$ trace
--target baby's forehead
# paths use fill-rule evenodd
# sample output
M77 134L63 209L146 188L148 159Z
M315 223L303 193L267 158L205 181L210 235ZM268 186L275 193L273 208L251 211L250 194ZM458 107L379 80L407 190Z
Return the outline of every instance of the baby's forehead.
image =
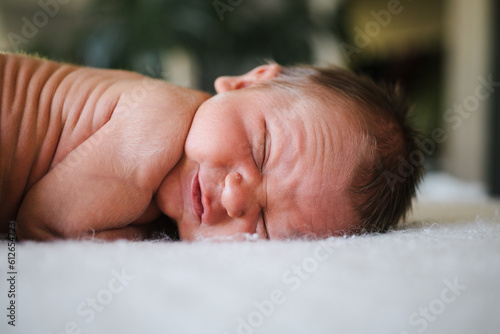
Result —
M343 133L343 136L351 137L362 134L359 119L359 109L357 103L346 98L330 92L325 93L321 90L314 91L313 89L293 88L274 88L274 94L267 95L267 108L265 108L265 116L270 120L276 120L280 122L284 125L301 124L305 127L312 127L315 131L321 128L328 127L329 133Z
M299 116L313 121L336 120L344 118L349 119L353 119L353 110L359 109L357 103L351 99L339 93L327 89L318 85L314 84L306 86L298 85L296 86L292 85L288 86L270 84L263 87L261 90L263 97L269 103L269 113L274 114L283 113L290 116Z
M355 147L344 141L341 134L336 132L331 126L325 126L324 122L316 122L321 126L308 126L300 122L296 122L304 128L292 126L288 127L282 126L283 133L288 132L281 138L272 141L278 153L270 164L270 172L268 178L269 188L275 190L269 202L271 211L275 214L275 219L286 225L286 229L280 232L289 235L308 235L312 233L321 236L349 227L352 220L351 205L347 195L353 163L351 157L356 155ZM276 135L282 134L277 130Z

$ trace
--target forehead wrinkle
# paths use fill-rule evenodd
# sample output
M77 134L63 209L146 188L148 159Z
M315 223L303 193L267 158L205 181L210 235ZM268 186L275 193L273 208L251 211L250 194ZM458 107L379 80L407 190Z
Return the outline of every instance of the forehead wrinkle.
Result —
M278 169L286 173L286 176L293 175L299 166L298 162L304 149L303 131L292 126L291 127L280 119L274 118L268 124L271 134L271 157L269 163L269 167L273 169L279 168ZM282 184L289 177L285 177L279 182Z
M337 182L337 190L341 191L346 182L351 179L353 167L362 151L362 139L360 141L358 120L356 106L346 99L335 94L326 93L319 95L319 99L324 106L328 106L327 110L323 109L322 114L325 115L320 122L327 135L325 137L328 142L325 146L327 150L326 151L325 165L328 165L328 161L331 161L331 165L326 167L332 173L336 176L337 180L342 180L345 182Z
M297 203L296 208L302 210L303 223L296 228L310 228L305 233L314 231L318 234L327 234L335 232L336 228L341 226L346 217L345 211L349 211L345 196L345 192L349 183L354 158L358 155L355 144L358 140L353 130L349 127L350 123L345 117L346 107L341 101L330 101L328 109L320 105L309 105L309 114L303 114L311 120L305 122L309 130L305 132L313 139L308 141L306 151L314 151L306 175L314 175L316 179L311 179L307 182L302 184L302 189L297 189L300 195L305 195L304 190L308 190L307 196Z
M334 175L333 157L335 156L334 151L332 125L324 116L328 116L321 110L312 110L308 116L306 133L310 135L307 136L307 146L306 150L313 153L311 160L305 162L309 168L308 175L314 176L315 179L308 178L308 182L304 182L302 185L304 189L300 192L304 197L299 206L306 215L302 225L303 228L308 228L308 231L301 231L301 234L309 234L313 231L326 230L327 220L317 218L317 210L323 211L331 206L329 204L331 189L335 184L328 176Z
M289 237L296 235L307 235L314 232L317 237L333 235L349 226L353 217L349 199L346 193L357 157L363 154L357 126L351 114L356 111L351 103L331 94L312 94L314 98L301 100L297 103L292 96L287 101L281 101L281 108L276 116L281 122L284 115L288 122L295 120L308 136L307 146L302 138L303 151L310 155L303 159L299 159L299 163L289 170L291 175L283 175L283 181L278 174L278 179L273 181L275 187L279 190L284 190L290 183L293 187L293 201L287 203L287 207L282 206L273 212L278 224L286 224L286 228L282 226L273 230L274 234ZM299 178L286 183L284 179L297 174ZM278 193L279 200L287 199ZM284 145L291 146L292 141L287 141ZM314 173L316 179L310 178ZM287 127L286 123L280 127ZM309 131L304 131L308 127Z
M304 132L302 122L296 123L294 118L282 113L275 117L268 117L268 125L271 135L271 156L268 165L268 193L272 193L274 197L268 197L268 211L273 212L269 217L280 221L281 223L290 221L286 218L290 212L292 214L297 206L297 196L298 184L302 178L304 171L304 167L299 162L306 149L304 143ZM283 231L275 231L281 236Z
M316 222L314 211L310 209L316 207L319 200L321 203L320 208L325 207L327 196L320 196L324 193L323 188L331 187L324 181L329 168L327 156L331 157L332 143L331 128L329 122L325 122L317 113L312 111L308 114L302 113L287 118L284 125L281 121L277 127L281 130L279 138L280 144L284 146L282 157L292 156L292 158L280 162L281 170L288 173L279 180L279 194L287 194L286 198L280 198L279 201L286 200L287 206L278 205L280 211L285 211L282 220L286 216L294 216L293 219L286 219L290 236L299 235L308 235L313 229L315 224L327 224L323 221ZM314 175L316 179L313 180L307 175ZM324 230L325 226L319 227Z
M294 99L284 100L278 99L278 104L274 104L266 118L279 130L273 135L271 152L279 145L281 150L279 155L273 152L274 160L270 166L269 185L275 198L269 198L269 208L272 212L269 216L277 225L270 229L272 236L292 237L296 235L307 235L313 232L318 236L330 233L331 228L336 228L338 219L343 220L345 201L343 190L346 180L343 174L351 169L347 165L350 159L346 159L345 155L352 155L355 146L346 147L353 134L348 129L344 129L348 124L345 119L345 107L342 101L334 100L327 103L323 99L303 100L296 103ZM301 159L302 154L307 156Z

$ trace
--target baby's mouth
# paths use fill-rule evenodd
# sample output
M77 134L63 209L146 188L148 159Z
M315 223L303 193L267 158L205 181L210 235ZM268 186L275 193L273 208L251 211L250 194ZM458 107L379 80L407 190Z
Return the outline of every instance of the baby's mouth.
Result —
M193 210L196 215L199 219L201 223L202 216L204 212L204 208L202 202L202 197L201 188L199 180L199 173L197 172L194 177L192 183L192 194L191 196L192 200L192 204Z

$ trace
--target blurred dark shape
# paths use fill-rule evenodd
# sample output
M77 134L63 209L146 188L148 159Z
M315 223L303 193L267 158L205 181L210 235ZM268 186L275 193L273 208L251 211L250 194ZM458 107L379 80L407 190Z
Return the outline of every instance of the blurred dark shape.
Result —
M493 95L493 102L491 106L491 116L490 131L491 135L489 145L490 162L488 168L488 189L491 196L500 197L500 131L498 131L500 128L500 95L497 90ZM500 4L497 0L493 6L494 10L492 12L494 29L492 29L493 33L493 40L499 41L500 35ZM493 74L493 81L498 83L500 80L500 45L495 42L493 49L493 65L494 69Z
M57 56L88 66L128 69L152 76L160 77L162 69L159 67L161 54L175 47L181 47L194 56L200 70L201 89L213 91L213 80L220 75L228 75L241 74L262 63L267 59L272 59L282 64L307 63L311 61L310 33L315 25L308 15L307 2L303 0L247 1L219 1L232 9L223 11L214 5L215 1L183 0L98 0L86 9L85 20L75 35L74 47L67 53ZM39 52L46 53L50 57L52 52L33 42L30 47Z

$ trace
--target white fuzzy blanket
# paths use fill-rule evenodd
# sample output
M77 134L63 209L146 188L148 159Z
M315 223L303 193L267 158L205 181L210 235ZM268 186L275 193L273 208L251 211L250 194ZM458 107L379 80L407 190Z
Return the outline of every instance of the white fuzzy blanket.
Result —
M449 207L463 208L468 206L440 203L444 208L433 222L422 204L413 218L425 222L406 225L404 229L385 234L330 239L323 241L192 243L143 243L122 241L111 243L84 242L16 243L15 299L7 297L10 289L7 258L7 242L0 242L0 266L2 273L0 287L1 333L291 333L500 333L500 219L498 202L482 200L476 203L468 202L470 215L465 221ZM9 302L15 300L15 327L8 324Z

